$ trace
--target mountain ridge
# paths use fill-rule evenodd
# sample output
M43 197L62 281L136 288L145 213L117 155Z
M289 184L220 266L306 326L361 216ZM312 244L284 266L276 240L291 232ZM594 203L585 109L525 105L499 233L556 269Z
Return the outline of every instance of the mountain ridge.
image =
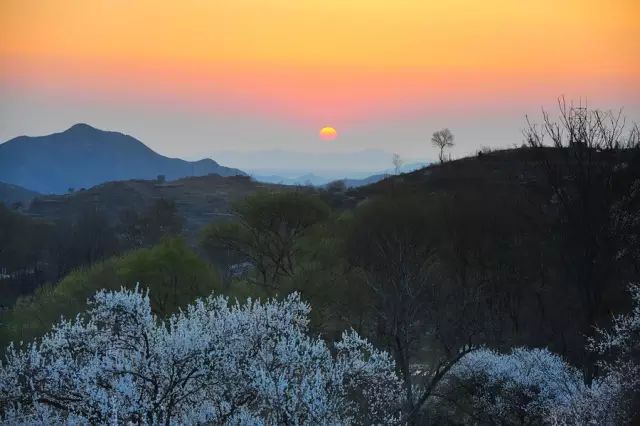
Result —
M190 176L200 176L214 173L223 176L246 175L242 170L222 166L212 159L207 158L192 162L164 156L154 151L135 137L120 132L100 130L84 123L77 123L64 131L42 136L18 136L0 144L0 181L16 185L42 193L64 193L73 188L77 189L91 187L105 182L132 179L154 179L163 174L168 181Z

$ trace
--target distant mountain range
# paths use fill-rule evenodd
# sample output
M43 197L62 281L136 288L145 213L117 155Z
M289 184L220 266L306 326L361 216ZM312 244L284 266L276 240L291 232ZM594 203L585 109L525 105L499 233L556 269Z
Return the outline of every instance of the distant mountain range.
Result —
M321 186L326 184L333 180L329 178L310 173L309 173L295 177L291 177L276 175L270 175L266 176L260 175L252 175L252 178L256 181L260 182L277 184L288 185Z
M275 175L266 175L268 176L253 174L252 176L256 181L270 183L286 185L304 185L323 186L332 182L343 181L346 187L357 187L377 182L390 175L394 174L394 170L390 169L386 169L373 174L366 174L362 177L353 177L363 173L355 173L348 177L340 178L336 179L336 177L330 173L327 175L321 175L313 173L309 173L294 177ZM402 166L400 170L401 173L408 173L421 168L426 167L429 163L410 163Z
M390 176L390 174L377 174L365 178L359 179L346 179L342 180L346 188L356 188L379 182L380 181Z
M364 178L392 168L392 152L374 149L340 152L327 150L332 148L322 145L322 150L315 152L290 151L281 149L248 151L213 151L213 157L224 164L239 168L256 177L281 176L287 178L296 178L300 176L310 174L332 180L341 179L347 176L351 178ZM402 158L408 163L429 163L425 158Z
M65 193L71 188L88 188L105 182L132 179L154 179L163 174L168 181L184 177L217 174L221 176L246 175L241 170L225 167L210 159L205 159L192 162L163 156L155 152L140 141L130 136L117 132L99 130L86 124L77 124L63 132L39 137L20 136L0 144L0 181L19 186L42 193Z

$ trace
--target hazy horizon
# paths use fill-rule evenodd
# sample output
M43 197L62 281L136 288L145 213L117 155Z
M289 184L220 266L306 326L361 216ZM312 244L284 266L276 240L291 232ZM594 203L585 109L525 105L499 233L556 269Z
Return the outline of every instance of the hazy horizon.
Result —
M640 3L625 0L602 7L598 2L523 2L463 0L444 5L413 0L393 2L354 0L335 2L277 0L268 4L254 0L208 3L193 1L171 3L111 1L107 3L52 1L27 3L10 0L0 5L0 143L19 135L42 135L61 131L80 121L98 128L131 134L162 155L183 158L210 157L223 150L256 152L277 149L307 153L354 152L369 149L396 152L406 158L436 158L428 139L434 131L448 126L456 137L452 158L471 154L483 146L508 147L521 144L526 115L539 118L541 107L552 111L559 96L605 109L624 108L630 120L640 120L640 31L635 18L640 14ZM334 126L339 133L335 141L322 141L317 134L323 126Z

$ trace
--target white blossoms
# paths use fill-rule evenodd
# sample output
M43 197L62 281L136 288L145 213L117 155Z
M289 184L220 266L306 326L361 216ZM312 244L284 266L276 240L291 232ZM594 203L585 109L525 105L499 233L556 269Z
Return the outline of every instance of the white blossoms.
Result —
M42 339L21 349L10 348L6 360L0 368L0 408L5 422L41 424L65 422L72 423L96 423L183 424L206 423L255 424L317 424L386 423L398 418L400 383L394 371L394 363L388 354L377 350L354 332L344 333L333 353L323 340L307 336L310 307L294 294L281 301L250 301L232 305L225 297L212 297L197 301L184 311L162 322L152 314L147 295L137 289L97 293L84 319L79 317L72 321L63 321Z
M600 356L600 374L589 386L585 385L582 373L559 356L545 349L515 348L509 353L503 354L487 349L481 349L466 355L453 369L442 387L442 393L472 389L470 400L477 418L490 419L499 419L503 422L562 424L578 425L585 424L617 425L628 421L640 394L640 286L632 285L628 288L633 302L632 312L614 317L610 330L596 329L596 337L590 340L588 348Z
M11 424L233 424L240 425L305 424L322 425L402 423L402 390L392 358L353 332L346 332L332 349L321 339L308 336L309 306L294 293L283 300L257 301L231 304L227 297L211 297L196 301L185 310L162 321L152 314L148 296L137 289L114 292L102 291L96 294L85 316L61 322L41 340L18 349L10 345L5 362L0 365L0 422ZM615 317L610 331L598 330L589 347L601 357L601 374L587 387L580 371L546 349L516 348L505 354L481 348L463 356L436 387L433 400L424 407L426 417L451 416L459 422L516 424L625 424L640 394L640 286L631 286L634 307L630 314Z

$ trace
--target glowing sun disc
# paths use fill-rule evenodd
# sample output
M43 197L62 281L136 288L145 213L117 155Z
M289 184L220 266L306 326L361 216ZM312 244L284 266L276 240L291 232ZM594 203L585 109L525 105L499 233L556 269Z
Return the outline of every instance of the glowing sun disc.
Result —
M324 127L320 130L319 134L321 139L326 141L335 140L337 136L337 131L332 127Z

